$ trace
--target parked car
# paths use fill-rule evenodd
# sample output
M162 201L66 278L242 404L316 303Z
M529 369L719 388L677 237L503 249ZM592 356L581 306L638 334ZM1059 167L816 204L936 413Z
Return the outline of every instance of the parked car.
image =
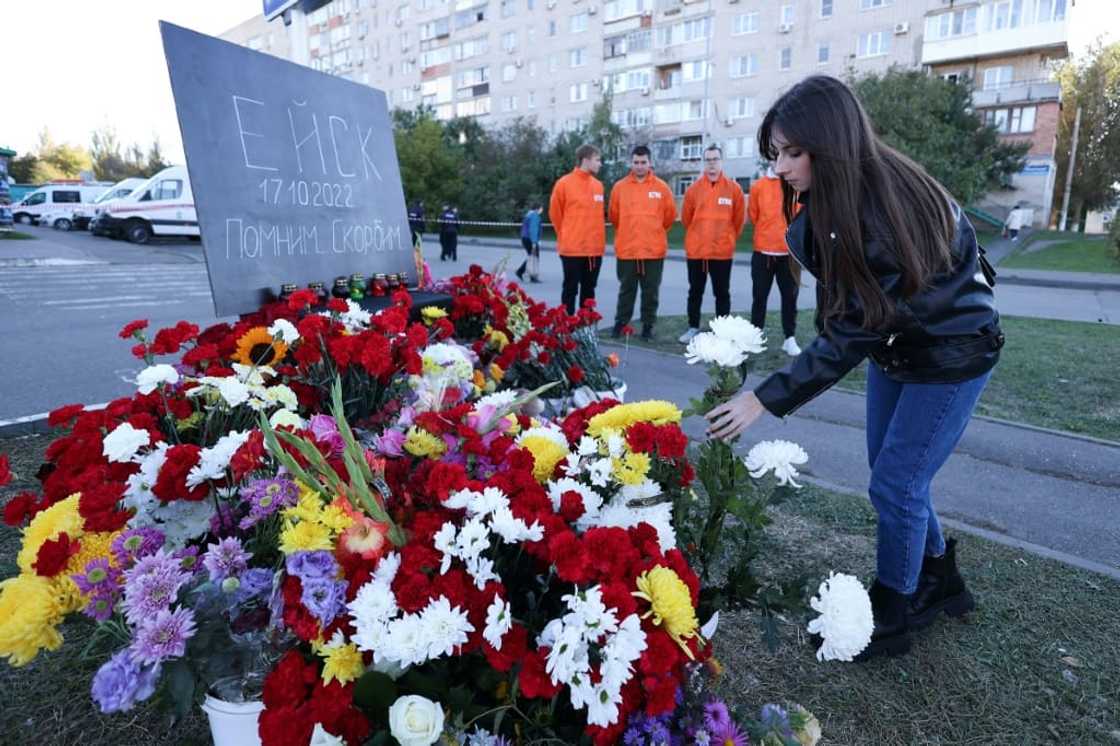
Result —
M99 210L102 210L109 201L127 197L138 187L146 182L146 179L138 177L131 177L120 181L110 187L91 204L83 204L76 207L73 214L73 226L82 231L88 227Z
M116 237L123 237L134 243L145 244L153 237L168 237L173 236L196 237L200 234L190 181L186 166L171 166L158 173L126 197L110 201L103 212L97 217L96 230L105 232Z
M99 183L54 183L45 185L37 189L12 206L13 218L16 223L37 224L43 213L65 209L73 209L74 206L95 201L111 185Z

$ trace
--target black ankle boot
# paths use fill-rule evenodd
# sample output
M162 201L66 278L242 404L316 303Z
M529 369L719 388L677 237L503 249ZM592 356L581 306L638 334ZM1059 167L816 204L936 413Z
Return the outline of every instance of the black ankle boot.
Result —
M873 614L874 626L871 642L854 660L862 662L879 655L897 656L908 652L911 646L907 614L908 596L887 587L876 580L869 591Z
M653 325L643 325L642 331L640 336L642 340L647 341L652 341L654 338L653 329Z
M956 539L949 539L946 543L946 552L941 558L924 557L918 588L910 598L909 605L910 626L914 629L919 629L929 626L935 620L938 613L944 612L951 617L962 616L975 608L975 602L958 570L955 555Z

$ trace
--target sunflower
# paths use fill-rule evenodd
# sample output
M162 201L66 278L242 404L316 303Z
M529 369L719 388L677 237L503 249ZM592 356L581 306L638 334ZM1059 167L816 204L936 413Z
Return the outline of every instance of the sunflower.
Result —
M258 326L250 329L238 339L236 351L233 356L234 360L245 365L254 366L264 366L280 361L287 353L287 345L280 339L275 339L264 326Z

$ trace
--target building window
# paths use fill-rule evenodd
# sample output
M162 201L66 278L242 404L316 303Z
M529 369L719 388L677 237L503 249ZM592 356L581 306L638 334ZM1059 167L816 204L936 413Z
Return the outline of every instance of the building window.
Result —
M830 18L833 14L833 0L820 0L820 7L819 14L820 18Z
M548 62L548 73L554 73L558 71L560 62L560 56L557 52L549 55Z
M1041 23L1064 20L1066 15L1066 0L1038 0L1036 18L1036 22Z
M626 35L610 37L604 39L604 50L603 55L604 59L611 59L617 57L625 56L627 52L626 45Z
M1007 109L1000 109L988 110L984 112L984 119L985 123L996 128L1002 134L1020 134L1034 132L1036 116L1036 106L1027 107L1014 107Z
M984 90L994 90L1006 87L1012 83L1013 79L1013 68L1009 65L989 68L984 70L983 87Z
M683 106L682 117L682 121L698 121L706 118L708 111L708 102L705 98L701 100L697 100L685 102Z
M555 20L548 20L548 36L553 37L557 35L557 24Z
M696 182L697 178L695 175L683 175L678 177L676 181L675 196L679 198L683 198L691 186ZM699 159L701 155L696 155L695 158ZM684 145L682 140L682 142L682 152Z
M508 18L514 16L516 12L516 0L501 0L500 7L500 12L501 18Z
M603 4L605 20L609 22L631 16L637 15L648 9L652 8L652 0L609 0Z
M733 57L731 61L730 73L730 77L737 78L756 75L758 71L758 61L756 52L751 54Z
M748 13L736 15L733 22L732 35L738 35L757 33L759 30L759 12Z
M536 60L530 60L528 64L528 73L529 77L536 77L537 71L537 67Z
M502 81L507 83L512 81L516 78L517 68L513 63L508 63L502 66Z
M726 143L725 150L725 156L729 159L736 159L752 157L754 153L754 137L749 137L742 136L729 138Z
M926 35L931 40L935 40L960 36L969 35L976 33L977 7L945 13L929 17L926 22Z
M707 39L710 33L711 21L710 17L686 21L683 25L684 37L684 41L687 42Z
M581 33L587 31L589 20L589 15L587 12L583 12L570 16L569 29L570 33Z
M504 32L502 39L502 49L508 53L516 50L518 45L517 32L515 31Z
M818 64L822 65L827 64L830 60L830 45L826 43L818 44Z
M780 50L779 69L784 71L792 69L792 51L790 47L785 47Z
M988 19L987 30L992 31L1018 28L1023 22L1024 0L1002 0L991 5L988 10Z
M507 96L502 98L502 111L507 113L517 111L518 107L518 101L516 96Z
M569 51L569 66L572 68L581 67L585 65L587 60L587 57L585 48L577 48Z
M527 95L527 109L533 109L536 107L535 100L535 91L529 91Z
M682 76L683 82L691 82L703 80L710 76L711 66L705 61L693 61L682 64Z
M860 35L857 50L857 57L864 58L884 55L888 54L890 47L890 34L886 31L878 31Z
M780 23L783 25L792 25L794 21L794 6L791 4L786 4L781 6L780 15Z
M866 10L884 7L893 4L893 0L859 0L859 6L860 10Z
M729 118L733 119L748 118L754 116L754 99L750 97L737 97L729 100L728 104Z
M587 101L588 97L588 91L589 87L587 83L579 83L570 85L570 102L574 103Z

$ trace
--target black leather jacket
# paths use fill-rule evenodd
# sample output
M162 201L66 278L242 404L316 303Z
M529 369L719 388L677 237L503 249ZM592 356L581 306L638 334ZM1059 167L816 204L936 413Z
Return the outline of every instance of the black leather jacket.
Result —
M863 229L867 261L887 296L895 302L895 313L882 329L863 329L863 311L853 293L849 296L846 312L827 321L817 338L784 369L771 375L755 389L755 394L770 413L784 417L829 388L868 356L893 380L906 383L949 383L967 380L987 372L997 363L1003 342L992 287L994 276L982 255L973 226L956 203L952 210L959 216L957 234L951 250L953 265L948 271L932 277L928 288L906 299L901 295L899 270L881 238L869 231L865 220ZM807 209L802 209L787 230L786 241L791 254L805 269L819 279Z

